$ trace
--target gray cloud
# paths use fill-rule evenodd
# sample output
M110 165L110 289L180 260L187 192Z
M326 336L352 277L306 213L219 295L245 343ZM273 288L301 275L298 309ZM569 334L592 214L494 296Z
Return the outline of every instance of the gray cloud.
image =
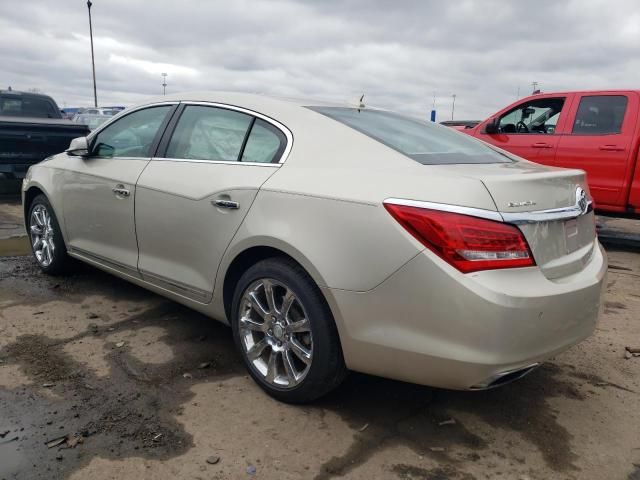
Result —
M456 118L482 118L515 99L517 92L528 94L535 79L545 91L577 89L637 87L637 74L640 70L640 7L636 0L611 2L595 0L518 2L500 1L395 1L371 0L277 1L175 1L133 2L129 0L94 0L93 12L99 104L131 104L161 92L161 72L168 72L168 91L195 90L236 90L340 100L352 99L364 92L368 103L426 116L435 93L440 120L450 117L451 95L456 92ZM18 89L37 88L52 95L61 105L88 105L93 102L86 4L83 0L34 0L20 4L2 0L0 59L0 86Z

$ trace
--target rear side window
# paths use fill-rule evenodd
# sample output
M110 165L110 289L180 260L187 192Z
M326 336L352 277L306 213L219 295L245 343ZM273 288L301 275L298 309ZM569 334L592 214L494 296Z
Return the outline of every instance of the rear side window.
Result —
M627 97L622 95L604 95L600 96L590 96L582 97L579 105L574 124L573 129L574 134L598 135L603 134L613 134L620 133L627 105Z
M243 153L241 161L244 162L270 163L279 160L283 152L286 145L286 137L279 129L268 123L260 119L256 119L252 127L246 144Z
M509 158L467 135L441 125L412 118L386 111L337 107L307 107L313 110L346 125L391 148L423 164L467 164L506 163L513 162Z
M185 108L178 122L167 149L166 158L230 161L237 161L247 132L254 117L240 112L213 107L190 105Z

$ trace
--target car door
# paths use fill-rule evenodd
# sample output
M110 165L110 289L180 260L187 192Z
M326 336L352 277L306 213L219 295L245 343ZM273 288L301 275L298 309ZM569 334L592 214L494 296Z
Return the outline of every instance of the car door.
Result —
M498 133L489 134L481 127L477 136L481 139L526 159L542 164L553 165L560 136L559 131L563 124L569 100L568 96L552 96L548 97L532 97L514 107L500 113L498 117Z
M574 103L570 116L571 126L567 134L562 136L558 147L557 162L558 166L582 169L586 171L590 190L597 206L612 206L622 208L626 206L626 198L633 169L633 160L632 150L638 112L638 101L637 94L630 92L612 92L599 94L581 93Z
M168 121L175 104L164 104L138 109L118 119L88 138L89 156L68 156L62 190L64 223L68 249L72 253L83 256L137 276L138 251L135 232L134 215L135 183L148 163L159 140L160 134Z
M162 141L157 157L153 158L138 180L136 200L136 228L140 253L139 270L145 280L185 297L204 303L208 302L212 296L216 272L224 252L248 211L261 185L275 172L291 143L291 133L275 121L246 110L228 106L186 103L181 106Z

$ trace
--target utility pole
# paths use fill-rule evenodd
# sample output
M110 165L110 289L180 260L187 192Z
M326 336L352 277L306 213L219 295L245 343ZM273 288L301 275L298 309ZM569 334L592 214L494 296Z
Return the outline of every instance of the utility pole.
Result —
M538 82L534 81L533 81L531 85L532 85L533 89L532 93L534 93L538 90L537 86L538 88Z
M95 71L94 48L93 44L92 27L91 11L92 3L90 0L87 0L87 4L89 17L90 37L91 49L92 67L93 79L94 101L94 107L98 107L97 97L96 78Z
M163 95L166 95L166 88L167 84L166 81L167 73L161 73L161 75L163 78L163 84L162 82L163 90Z
M455 102L457 94L456 96L455 92L453 95L452 93L452 104L451 119L453 122L454 118Z

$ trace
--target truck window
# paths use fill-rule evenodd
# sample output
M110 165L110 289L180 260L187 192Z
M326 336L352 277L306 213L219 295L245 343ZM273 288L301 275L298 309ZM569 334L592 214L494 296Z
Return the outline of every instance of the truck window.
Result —
M51 103L45 99L34 97L0 96L0 116L7 116L31 117L46 118L60 118L60 115Z
M599 96L582 96L577 112L573 128L572 133L577 134L590 135L613 134L620 133L627 105L627 97L623 95L603 95Z
M543 99L532 100L519 105L501 117L499 123L499 129L501 133L512 134L551 134L555 133L556 125L565 100L564 98L545 98Z

